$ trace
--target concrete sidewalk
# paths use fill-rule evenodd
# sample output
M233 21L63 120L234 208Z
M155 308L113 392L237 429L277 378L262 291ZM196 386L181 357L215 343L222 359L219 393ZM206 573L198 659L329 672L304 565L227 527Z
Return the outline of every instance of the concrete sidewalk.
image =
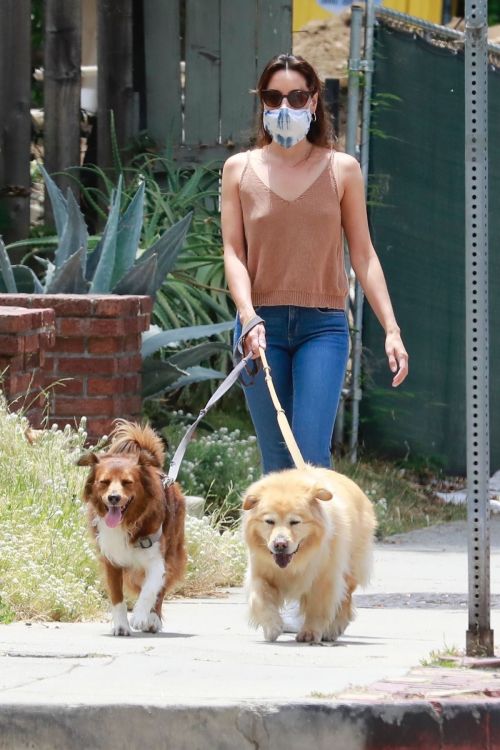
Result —
M292 634L283 635L275 644L264 643L261 633L248 629L242 591L233 589L223 598L168 601L165 608L165 632L159 635L135 634L130 638L112 638L108 623L17 623L0 627L0 750L84 748L90 750L155 747L179 750L246 748L290 750L314 743L314 749L363 750L367 748L500 748L500 662L491 669L445 669L420 666L435 651L464 647L467 624L467 565L465 524L457 523L396 537L376 547L375 576L369 589L357 595L358 617L338 643L319 646L296 643ZM492 519L491 591L500 593L500 519ZM500 639L500 598L493 594L492 627Z

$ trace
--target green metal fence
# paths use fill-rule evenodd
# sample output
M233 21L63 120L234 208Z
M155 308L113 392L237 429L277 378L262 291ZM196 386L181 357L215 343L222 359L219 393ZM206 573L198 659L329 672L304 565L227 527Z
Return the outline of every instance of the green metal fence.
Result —
M392 390L383 347L383 331L367 306L363 326L365 388L361 411L361 439L367 448L383 455L437 461L449 472L465 473L465 251L464 184L464 62L462 50L432 43L408 33L381 25L377 30L374 87L374 130L370 146L371 209L370 220L375 245L381 259L395 308L410 355L410 376L400 389ZM497 386L500 369L500 144L500 71L492 61L489 74L489 116L490 266L491 460L493 470L500 467L500 390Z

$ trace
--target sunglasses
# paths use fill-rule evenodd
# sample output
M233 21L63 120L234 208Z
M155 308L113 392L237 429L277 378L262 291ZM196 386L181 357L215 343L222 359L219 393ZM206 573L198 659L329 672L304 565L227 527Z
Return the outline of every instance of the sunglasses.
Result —
M311 96L311 92L298 89L290 91L287 95L283 94L278 90L268 89L260 92L261 99L266 106L270 108L276 108L280 107L284 98L286 98L291 108L298 109L304 108Z

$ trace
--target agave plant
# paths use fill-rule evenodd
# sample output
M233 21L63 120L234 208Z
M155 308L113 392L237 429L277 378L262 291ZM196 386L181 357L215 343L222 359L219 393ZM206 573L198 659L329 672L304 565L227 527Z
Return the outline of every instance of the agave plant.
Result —
M44 280L40 281L29 265L12 265L4 245L0 239L0 291L10 293L62 293L85 294L90 293L143 294L155 297L175 263L184 242L192 217L190 212L170 227L143 252L138 255L138 249L143 220L144 196L144 183L140 185L125 211L120 213L122 194L122 176L112 194L107 221L101 237L96 246L90 251L88 233L84 218L71 190L64 196L47 172L41 167L53 211L58 241L53 260L37 257L45 267Z
M151 326L149 330L142 335L142 353L143 359L142 380L143 384L142 395L143 399L150 399L192 384L225 377L225 372L205 367L200 367L199 363L217 353L230 351L229 345L221 341L207 341L188 348L181 348L182 343L223 333L233 327L233 321L225 321L221 323L180 328L164 331L157 326Z

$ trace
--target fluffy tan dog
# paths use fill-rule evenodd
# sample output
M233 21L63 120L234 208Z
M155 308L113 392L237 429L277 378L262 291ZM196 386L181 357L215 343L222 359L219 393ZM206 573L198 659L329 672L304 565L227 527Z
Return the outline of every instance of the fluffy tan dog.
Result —
M283 623L280 611L285 602L298 601L305 622L295 638L299 641L314 642L337 640L353 618L352 593L358 585L367 585L371 571L373 542L376 525L375 513L368 498L352 480L332 470L308 467L304 470L294 469L268 474L250 486L243 500L244 518L244 534L249 553L249 566L247 574L247 589L251 622L255 627L262 626L265 639L274 642L283 631Z

